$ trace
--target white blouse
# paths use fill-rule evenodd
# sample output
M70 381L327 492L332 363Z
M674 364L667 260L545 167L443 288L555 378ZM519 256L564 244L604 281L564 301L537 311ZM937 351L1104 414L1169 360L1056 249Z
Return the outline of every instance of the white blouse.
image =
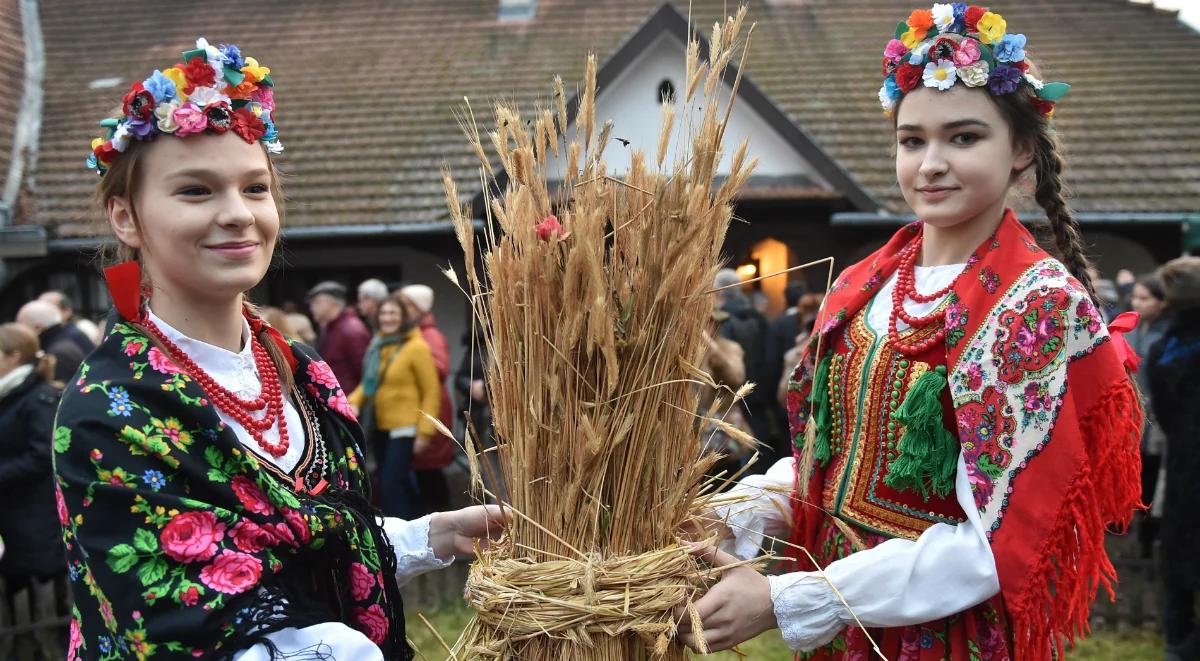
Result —
M261 383L248 339L250 332L248 323L243 319L243 349L236 353L187 337L151 312L150 318L164 334L221 386L246 399L257 397L261 391ZM360 632L340 622L329 622L302 628L288 628L266 635L285 656L304 650L319 650L327 655L321 658L351 659L371 661L384 658L379 648ZM420 574L451 565L454 558L439 559L429 545L430 515L413 521L386 516L380 522L396 553L397 579L401 586ZM304 425L289 395L285 392L285 417L288 426L290 446L283 456L275 457L261 449L248 431L223 411L217 410L220 420L232 429L241 443L260 458L270 462L286 472L291 472L304 454L307 442ZM234 657L235 661L267 661L272 657L264 645L258 644L240 652ZM266 432L267 440L278 441L278 425Z
M964 460L959 454L955 495L969 521L956 525L935 523L915 540L891 539L871 549L856 552L825 567L823 572L798 572L769 577L772 603L784 639L793 650L808 650L828 643L856 619L867 627L892 627L924 623L961 612L998 594L999 584L994 558L971 493ZM763 474L745 477L732 492L751 495L748 501L717 507L717 515L727 519L736 537L723 544L724 549L744 559L756 556L765 535L786 537L791 521L789 500L794 481L794 459L785 457ZM878 336L885 339L896 278L894 274L870 303L866 320ZM934 292L948 284L965 268L964 264L935 267L916 267L917 291ZM931 312L940 302L922 304L906 301L906 310L919 316Z

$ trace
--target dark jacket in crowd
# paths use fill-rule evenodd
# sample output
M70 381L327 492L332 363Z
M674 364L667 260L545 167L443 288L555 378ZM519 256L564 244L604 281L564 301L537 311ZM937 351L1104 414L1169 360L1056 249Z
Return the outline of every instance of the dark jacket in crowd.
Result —
M1164 579L1168 584L1200 590L1200 526L1196 525L1196 514L1200 508L1200 422L1200 307L1178 313L1164 336L1155 344L1142 368L1149 371L1152 408L1167 437L1165 457L1166 479L1161 535Z
M63 329L63 336L79 348L85 358L89 354L95 349L95 345L89 337L78 327L71 320L62 324Z
M756 439L768 448L773 448L780 433L778 426L779 421L773 396L773 385L768 381L780 371L768 363L770 353L771 335L769 323L765 317L754 308L750 299L739 293L728 298L720 308L730 316L721 325L718 330L719 336L735 341L742 347L746 381L756 383L756 389L746 398L747 420ZM751 472L760 472L771 465L775 452L767 452L766 461L759 462Z
M367 326L358 316L352 306L346 306L339 315L323 328L319 339L318 352L323 360L330 366L344 392L350 393L358 386L361 380L365 352L371 340L371 333Z
M45 352L53 356L56 361L54 372L55 380L66 383L71 380L89 351L84 351L81 345L73 338L71 331L80 332L72 326L64 324L57 324L42 331L39 335L39 343Z
M65 570L66 564L53 480L52 454L54 417L61 393L33 371L27 378L0 399L0 498L4 503L4 512L0 519L0 535L5 539L6 551L0 562L0 575L43 578Z

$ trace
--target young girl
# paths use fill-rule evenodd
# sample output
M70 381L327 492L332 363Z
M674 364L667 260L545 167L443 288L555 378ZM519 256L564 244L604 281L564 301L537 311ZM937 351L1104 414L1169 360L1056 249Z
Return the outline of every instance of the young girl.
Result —
M280 150L272 117L274 106L270 70L230 45L212 46L202 39L178 64L132 86L119 117L102 122L108 134L95 142L89 162L102 176L97 194L127 261L105 271L119 319L65 392L54 432L59 503L75 603L70 638L70 659L220 658L262 659L301 652L339 659L409 659L397 582L448 563L502 523L498 510L478 507L412 521L378 517L364 494L361 430L329 366L307 347L289 342L259 318L242 293L259 283L271 260L281 224L281 189L270 155Z
M1099 586L1109 589L1116 576L1103 547L1106 526L1127 524L1140 496L1138 455L1143 412L1126 367L1135 363L1124 339L1108 333L1097 312L1077 223L1061 193L1062 163L1050 123L1054 105L1068 86L1040 81L1024 54L1025 36L1007 33L1004 18L981 7L955 3L914 11L885 49L882 104L895 118L897 178L903 195L920 220L900 230L884 247L844 272L830 292L787 394L796 458L781 460L763 478L748 478L738 489L755 493L772 484L794 490L790 498L763 490L755 504L724 508L738 554L751 555L764 534L785 535L813 555L795 552L801 571L765 578L746 568L733 569L697 604L709 649L724 649L775 626L804 658L868 659L875 644L888 659L1048 659L1087 630L1089 607ZM1009 188L1029 170L1036 181L1035 195L1052 227L1062 263L1043 251L1005 203ZM685 640L696 642L687 618L682 618Z

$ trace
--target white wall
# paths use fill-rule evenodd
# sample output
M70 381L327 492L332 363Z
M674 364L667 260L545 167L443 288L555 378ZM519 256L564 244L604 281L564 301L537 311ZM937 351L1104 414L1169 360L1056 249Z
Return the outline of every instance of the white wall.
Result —
M663 34L605 88L597 91L596 131L608 118L613 120L613 141L605 147L605 160L611 173L628 171L632 149L640 148L646 153L648 162L653 162L656 156L662 120L658 94L661 82L668 78L675 87L677 104L682 101L686 93L684 45L670 34ZM742 99L738 98L735 102L725 140L725 153L717 173L728 174L730 160L742 140L749 140L748 155L760 158L755 175L806 175L816 182L828 186L808 163ZM679 106L665 165L667 170L681 152L681 138L686 138L688 122L686 110ZM562 179L566 154L557 159L552 156L547 163L552 179ZM702 81L692 104L695 116L692 123L698 123L700 111L695 108L704 105ZM716 91L723 109L729 99L730 87L722 82ZM632 142L628 149L614 138L622 138Z

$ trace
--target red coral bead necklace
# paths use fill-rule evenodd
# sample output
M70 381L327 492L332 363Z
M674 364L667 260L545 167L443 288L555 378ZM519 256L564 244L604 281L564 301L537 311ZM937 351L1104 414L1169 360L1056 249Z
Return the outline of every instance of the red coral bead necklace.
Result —
M146 317L140 323L162 344L170 358L198 383L209 399L219 409L238 422L264 451L277 458L287 453L290 444L284 410L282 392L277 369L266 349L254 334L250 334L250 344L262 386L261 394L253 399L243 399L219 384L187 355L184 351L168 338L150 318ZM279 442L272 442L265 437L265 432L275 426L277 421L279 426ZM253 414L266 408L264 418L255 418Z
M922 247L922 236L918 236L914 242L900 254L896 283L892 293L892 309L889 321L889 340L891 345L897 352L910 357L923 353L944 340L946 333L944 322L946 308L940 307L929 314L921 316L911 314L904 308L905 300L912 300L918 303L931 303L938 302L952 291L962 273L960 273L946 286L939 290L930 294L921 294L916 289L916 262ZM905 343L900 337L897 320L902 320L913 329L921 329L940 323L941 327L936 330L933 335L912 343Z

